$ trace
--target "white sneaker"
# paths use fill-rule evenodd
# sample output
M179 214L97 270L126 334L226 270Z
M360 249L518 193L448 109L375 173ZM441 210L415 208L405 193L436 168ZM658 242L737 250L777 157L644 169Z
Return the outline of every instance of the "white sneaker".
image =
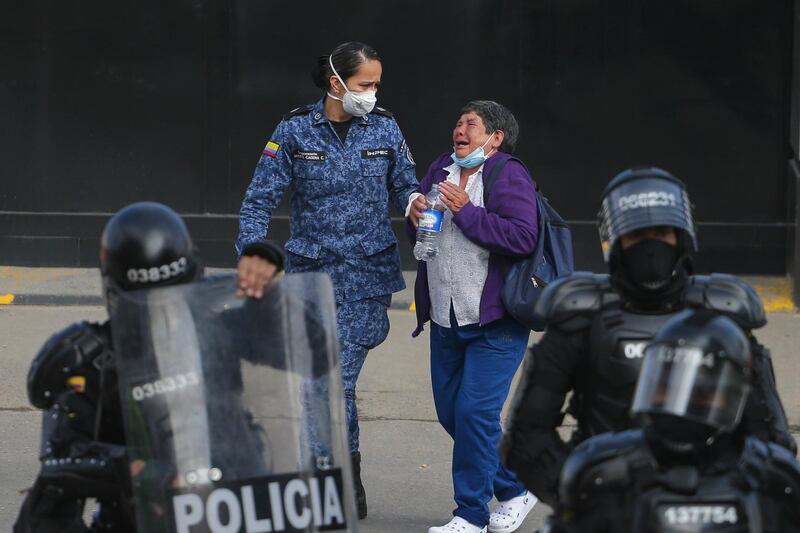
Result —
M528 490L524 494L506 501L498 502L498 504L490 516L488 528L488 531L492 533L509 533L517 530L522 524L527 515L533 508L539 499Z
M443 526L433 527L429 528L428 533L486 533L487 529L486 527L481 528L460 517L456 516L449 522Z

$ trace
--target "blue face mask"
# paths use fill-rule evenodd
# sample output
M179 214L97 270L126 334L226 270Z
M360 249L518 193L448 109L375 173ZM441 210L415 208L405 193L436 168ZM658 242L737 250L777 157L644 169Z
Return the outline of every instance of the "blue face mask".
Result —
M456 157L455 150L451 156L452 160L460 167L469 169L474 168L482 164L490 157L484 153L484 148L489 142L495 132L492 132L486 142L482 146L477 148L469 154L463 158Z

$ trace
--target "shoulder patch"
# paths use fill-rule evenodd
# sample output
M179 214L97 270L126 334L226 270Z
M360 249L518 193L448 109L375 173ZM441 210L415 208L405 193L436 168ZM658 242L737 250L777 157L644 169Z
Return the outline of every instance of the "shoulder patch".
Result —
M400 146L399 150L399 154L402 156L404 154L406 158L412 165L416 166L416 163L412 156L410 148L407 143L405 139L403 139Z
M598 311L606 304L619 299L619 297L611 287L608 275L595 274L588 272L576 272L569 276L561 278L547 286L536 303L535 314L549 325L559 325L564 329L573 330L588 326L590 322L586 318Z
M703 275L691 276L684 299L687 307L708 309L724 315L733 320L741 327L747 330L758 329L766 324L766 315L759 296L751 286L735 276L724 274L712 274L707 276Z
M390 118L394 118L392 112L384 108L376 106L371 112L370 114L376 114L384 116Z
M311 112L314 106L309 104L302 106L296 108L291 111L283 116L283 120L287 120L297 116L305 115Z
M273 158L275 158L279 149L280 149L280 145L270 139L263 150L263 154Z

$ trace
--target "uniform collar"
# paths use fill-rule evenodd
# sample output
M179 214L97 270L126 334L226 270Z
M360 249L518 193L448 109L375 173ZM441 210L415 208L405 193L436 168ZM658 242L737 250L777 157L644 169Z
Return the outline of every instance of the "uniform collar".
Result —
M326 116L324 110L324 101L325 97L323 96L313 107L310 115L313 125L316 126L321 124L330 122ZM366 126L375 122L369 118L369 114L362 117L352 117L353 124L360 124Z

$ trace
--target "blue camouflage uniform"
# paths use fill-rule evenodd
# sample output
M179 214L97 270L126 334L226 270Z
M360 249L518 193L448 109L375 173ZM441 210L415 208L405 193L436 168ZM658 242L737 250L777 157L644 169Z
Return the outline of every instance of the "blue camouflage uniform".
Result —
M290 238L285 245L287 272L326 272L332 277L337 305L337 316L351 453L358 450L358 421L355 400L355 384L368 351L382 342L390 331L387 313L392 293L405 287L400 266L397 240L391 228L389 199L404 213L411 193L419 191L414 162L405 140L391 113L379 108L364 117L353 117L344 144L324 114L324 100L292 111L280 122L264 150L242 204L237 250L240 254L245 244L266 239L272 214L289 185L293 186L290 219Z

